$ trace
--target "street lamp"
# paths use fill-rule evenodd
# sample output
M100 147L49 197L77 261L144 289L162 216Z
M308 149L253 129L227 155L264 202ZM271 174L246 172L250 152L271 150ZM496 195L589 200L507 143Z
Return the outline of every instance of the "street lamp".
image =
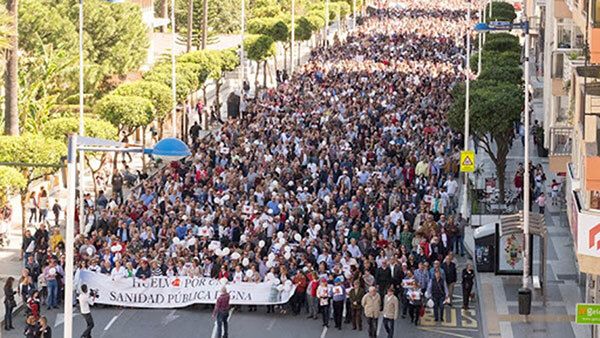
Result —
M177 106L176 83L176 62L175 57L176 41L175 18L175 0L171 0L171 22L172 30L171 53L171 72L172 77L171 81L172 99L172 137L176 137L177 133L176 122Z
M465 71L466 78L465 85L465 95L464 140L464 149L466 152L469 148L469 129L470 107L470 75L471 77L470 65L471 32L471 16L472 4L470 0L469 0L468 9L466 15L467 28L466 41L466 48ZM464 217L467 217L468 211L468 173L464 172L463 191L463 201L461 210Z
M290 78L294 70L294 53L295 33L295 0L291 0L291 40L290 67Z
M241 118L243 119L243 111L245 95L244 87L245 77L245 54L244 45L245 23L245 0L241 0L241 29L240 36L241 40L240 45L240 62L241 72L240 77L241 75L240 88L241 88L240 93L240 108L239 113Z
M192 154L187 145L179 139L173 138L164 139L158 142L153 149L147 149L137 146L130 147L129 145L119 142L99 139L71 134L68 140L67 169L67 195L66 244L65 285L64 334L64 338L72 338L73 310L74 254L74 234L75 200L76 172L76 154L79 150L80 154L86 151L103 152L128 152L152 154L155 157L172 161L182 159Z
M328 46L329 26L329 0L326 0L325 5L325 28L324 30L325 34L324 47L326 50Z

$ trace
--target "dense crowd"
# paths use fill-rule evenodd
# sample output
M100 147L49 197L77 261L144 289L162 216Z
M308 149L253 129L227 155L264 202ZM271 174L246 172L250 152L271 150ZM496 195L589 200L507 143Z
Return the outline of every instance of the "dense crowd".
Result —
M229 120L210 137L200 140L192 133L193 156L185 161L174 162L142 182L142 187L123 197L124 176L116 170L111 179L113 196L86 197L85 231L76 238L76 259L78 271L87 270L120 278L149 278L153 276L203 276L228 280L232 283L264 281L297 287L290 303L279 307L268 306L266 310L299 313L304 310L328 326L331 307L336 328L342 329L342 310L355 329L362 329L363 314L370 323L382 313L386 330L391 329L388 321L408 315L416 325L427 301L432 300L436 322L443 319L443 304L451 304L458 275L455 254L464 255L463 237L468 221L458 213L458 156L463 136L450 129L445 117L452 102L450 91L463 77L463 43L466 2L455 0L424 0L372 13L346 40L312 51L309 62L274 89L263 91L247 105L243 120ZM23 246L25 268L18 285L25 302L36 293L43 306L56 307L62 290L64 242L58 228L49 231L43 225L33 234L27 233ZM467 309L473 281L473 270L470 265L462 271L463 305Z

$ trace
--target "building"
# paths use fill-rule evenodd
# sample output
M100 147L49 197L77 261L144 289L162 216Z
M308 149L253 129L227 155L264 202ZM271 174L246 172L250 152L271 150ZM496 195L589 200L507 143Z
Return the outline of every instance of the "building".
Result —
M143 21L146 25L148 30L149 46L147 57L147 59L143 68L148 69L153 64L155 60L154 44L154 29L167 26L171 23L169 18L158 18L154 16L155 12L154 5L155 0L128 0L132 3L137 4L141 7Z
M556 173L564 173L564 188L568 221L573 235L580 273L586 284L586 302L600 303L600 156L599 124L598 119L600 115L600 9L600 0L547 0L543 3L544 19L543 23L544 39L544 87L543 98L545 113L544 127L545 135L544 142L549 151L550 169ZM586 61L586 49L590 50ZM598 336L597 327L593 335Z

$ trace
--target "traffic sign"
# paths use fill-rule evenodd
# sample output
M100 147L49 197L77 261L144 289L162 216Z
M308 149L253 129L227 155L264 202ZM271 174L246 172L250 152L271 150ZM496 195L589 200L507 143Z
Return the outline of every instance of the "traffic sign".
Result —
M468 150L470 151L461 151L460 160L460 172L464 172L471 173L475 171L475 156L474 151Z
M576 320L576 324L600 324L600 304L589 304L577 303Z

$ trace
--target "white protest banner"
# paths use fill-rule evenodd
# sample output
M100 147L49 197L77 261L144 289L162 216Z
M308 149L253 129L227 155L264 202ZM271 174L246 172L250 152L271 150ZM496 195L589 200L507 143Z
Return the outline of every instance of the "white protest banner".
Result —
M81 271L79 285L86 284L89 290L93 290L97 294L96 303L111 305L145 308L173 308L184 307L194 304L215 304L223 286L218 279L194 277L154 277L144 280L137 278L121 278L113 280L110 276L88 271ZM231 297L230 304L235 305L273 305L287 303L295 291L295 286L276 286L270 283L247 283L227 283L227 289Z

